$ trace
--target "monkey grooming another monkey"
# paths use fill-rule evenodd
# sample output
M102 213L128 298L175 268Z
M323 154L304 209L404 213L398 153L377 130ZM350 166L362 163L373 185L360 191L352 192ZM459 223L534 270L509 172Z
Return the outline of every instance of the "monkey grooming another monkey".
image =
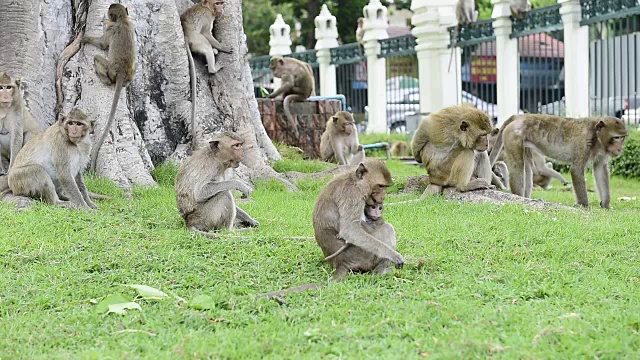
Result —
M449 106L439 111L423 117L412 139L412 147L415 160L424 164L429 175L430 183L425 191L424 195L440 193L443 187L455 186L457 190L463 192L481 189L491 189L491 165L488 158L484 156L488 147L488 135L492 129L492 124L487 114L468 104ZM474 172L484 175L472 179ZM477 169L477 163L482 169Z
M91 170L95 171L98 153L107 135L111 129L122 88L127 86L133 80L136 69L137 47L134 25L129 18L127 8L123 5L113 3L108 10L108 21L102 37L98 38L86 36L82 42L86 44L91 44L103 50L108 51L108 59L98 54L94 58L94 68L99 79L106 85L115 85L114 97L106 127L94 145L91 155Z
M454 31L453 38L453 42L451 46L451 52L449 64L448 68L448 72L450 72L451 65L456 46L459 38L460 31L463 26L467 26L472 23L476 22L478 15L478 11L475 10L475 0L458 0L456 4L455 11L456 19L457 23Z
M94 123L80 109L75 109L51 126L43 133L36 136L22 148L8 174L8 184L14 196L25 196L44 201L49 204L72 208L97 208L90 198L83 181L82 172L88 163L91 150L91 142L90 133ZM61 200L62 193L67 200Z
M585 176L585 171L588 163L592 163L596 186L602 208L610 208L610 175L608 166L609 160L622 154L625 137L629 134L623 121L614 117L598 117L578 119L566 118L551 115L525 114L510 117L499 132L494 149L491 155L491 162L495 161L504 147L505 158L510 172L510 186L512 193L530 198L533 185L533 155L535 151L554 160L571 164L570 172L577 204L584 207L589 207Z
M391 155L395 157L406 157L410 156L409 152L409 148L408 144L404 141L398 141L392 144L390 151Z
M22 81L19 79L13 79L7 72L0 72L0 176L5 175L8 170L12 165L19 151L29 140L40 132L39 126L33 118L24 103L22 92Z
M275 98L281 94L283 98L283 105L289 128L293 131L294 137L299 137L299 133L297 120L291 115L290 107L290 103L294 101L304 101L310 96L315 95L315 81L312 69L310 65L302 61L292 58L284 58L279 56L275 56L271 58L270 66L273 76L282 80L281 86L275 91L269 95L269 98Z
M185 39L185 44L190 68L192 105L191 114L192 149L196 148L196 128L195 123L196 101L196 74L194 61L191 52L206 56L207 66L209 74L214 74L222 68L216 61L215 56L219 51L226 53L232 53L234 49L230 46L223 46L212 34L213 24L215 19L223 16L224 12L224 0L202 0L201 2L190 7L180 16L182 26Z
M531 9L531 5L530 0L511 0L510 4L510 8L511 14L514 18L522 19L526 13L530 11Z
M352 156L358 153L359 145L358 134L352 114L346 111L339 111L327 121L325 130L321 137L320 148L321 157L323 161L332 162L337 162L341 165L346 165L350 163Z
M177 205L189 229L209 238L215 238L218 236L208 231L226 229L233 230L234 221L237 217L244 226L256 227L260 224L253 219L244 211L236 206L231 190L237 190L247 197L251 191L248 185L239 180L222 180L225 171L229 168L237 168L244 159L243 138L232 132L224 132L211 141L208 146L195 152L181 164L177 177L175 186Z

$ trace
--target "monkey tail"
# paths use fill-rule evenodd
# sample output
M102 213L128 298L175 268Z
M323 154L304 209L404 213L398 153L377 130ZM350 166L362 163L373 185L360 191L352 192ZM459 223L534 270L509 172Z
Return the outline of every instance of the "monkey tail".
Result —
M275 291L270 292L257 295L259 297L264 297L273 298L277 297L291 293L300 292L313 289L316 289L327 284L321 281L320 283L313 283L292 287L281 290Z
M450 53L450 57L448 67L448 73L450 73L451 66L455 50L456 46L457 46L457 42L459 34L460 24L457 24L454 30L452 48Z
M294 101L304 101L307 99L300 95L295 94L291 94L286 96L283 101L283 105L286 117L289 123L289 126L292 130L294 134L294 137L298 138L299 136L298 123L296 119L292 115L290 111L290 103Z
M324 261L328 261L334 258L351 246L351 244L345 244L338 250L333 254L326 257Z
M115 90L110 113L107 123L100 137L92 149L91 156L91 163L90 170L95 172L96 166L98 153L106 137L108 132L110 132L112 124L114 119L117 106L120 97L121 91L124 85L124 74L118 74L116 78Z
M192 102L191 111L191 122L190 124L192 136L192 149L195 150L197 144L196 137L195 115L196 109L196 74L194 61L189 46L188 41L185 41L185 46L187 51L187 55L190 69L191 91L191 98Z
M495 145L493 147L489 155L490 157L490 162L492 169L495 164L502 150L503 146L503 131L508 124L512 123L516 119L517 115L513 115L507 119L501 127L498 133Z

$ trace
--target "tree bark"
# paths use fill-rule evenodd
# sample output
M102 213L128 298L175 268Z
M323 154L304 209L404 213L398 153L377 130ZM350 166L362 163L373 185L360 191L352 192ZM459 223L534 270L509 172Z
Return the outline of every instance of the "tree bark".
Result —
M138 48L138 60L135 78L122 94L112 128L101 149L97 161L97 174L111 179L125 189L135 185L155 185L149 172L158 164L166 160L179 161L185 157L191 141L189 128L191 99L189 68L179 15L195 2L188 0L123 0L135 25ZM91 45L79 47L79 36L101 36L103 19L112 0L30 0L26 1L0 0L0 22L3 26L0 36L3 49L0 53L0 70L7 71L14 76L22 76L26 83L25 97L28 107L44 128L54 122L60 113L65 114L76 106L96 120L94 140L104 131L115 89L100 83L93 69L93 57L104 52ZM211 78L207 73L204 58L195 56L197 79L197 144L201 146L209 141L215 131L236 130L244 137L248 147L245 165L236 172L247 180L267 175L283 180L291 190L296 188L270 169L269 161L279 159L279 155L262 126L254 94L242 21L241 0L226 0L224 17L216 19L214 36L223 43L232 45L233 54L218 54L217 58L224 68ZM59 77L58 99L56 92L56 63Z

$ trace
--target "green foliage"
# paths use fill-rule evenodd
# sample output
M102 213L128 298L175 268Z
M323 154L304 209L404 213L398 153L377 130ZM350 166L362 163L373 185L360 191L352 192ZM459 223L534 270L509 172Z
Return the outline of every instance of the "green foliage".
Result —
M630 178L640 178L640 131L636 130L631 130L628 137L625 141L624 150L620 157L612 160L611 165L611 170L612 174Z
M243 25L247 39L248 48L250 53L260 55L269 54L269 28L275 21L277 14L282 14L285 22L291 26L291 32L294 36L294 19L293 8L291 4L273 5L271 0L252 0L248 1L242 1Z
M479 19L487 19L491 18L491 14L493 9L493 7L490 0L476 0L477 5L479 13ZM557 0L531 0L532 8L538 8L557 4Z
M174 186L178 171L178 167L175 163L171 162L167 162L163 164L156 167L152 172L152 176L157 183L162 186Z

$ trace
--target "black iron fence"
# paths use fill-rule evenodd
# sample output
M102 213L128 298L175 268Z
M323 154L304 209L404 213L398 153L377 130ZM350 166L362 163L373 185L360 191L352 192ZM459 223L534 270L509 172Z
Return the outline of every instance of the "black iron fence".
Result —
M589 26L590 48L589 52L590 82L589 88L590 98L590 111L592 115L609 115L622 118L630 124L640 125L640 3L636 0L581 0L582 10L582 18L581 25Z
M477 108L486 112L495 124L498 115L497 104L497 97L496 46L494 30L492 24L492 19L478 21L461 29L455 46L460 48L462 52L460 61L461 75L459 82L461 86L461 101L472 104ZM455 34L455 27L450 27L449 29L451 43L453 43ZM453 56L451 71L455 71L457 57Z
M381 40L381 53L378 57L386 59L386 115L389 128L391 132L406 132L406 116L420 112L420 91L418 69L418 62L415 50L416 42L414 36L410 34Z
M367 62L364 50L358 43L351 43L331 49L331 64L336 65L336 77L337 93L345 95L347 109L352 112L357 123L363 123L365 116L365 107L367 104L368 89L367 74Z
M530 10L522 19L513 19L511 38L516 38L518 42L519 62L519 84L520 90L519 105L522 110L529 113L541 113L561 115L565 115L564 100L564 44L563 40L564 34L562 20L560 14L561 4Z

